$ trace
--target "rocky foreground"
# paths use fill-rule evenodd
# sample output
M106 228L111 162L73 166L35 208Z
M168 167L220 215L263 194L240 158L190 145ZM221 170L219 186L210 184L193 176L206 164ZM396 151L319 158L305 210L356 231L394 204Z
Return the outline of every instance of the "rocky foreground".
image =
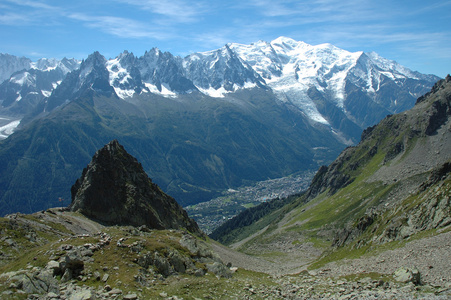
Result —
M146 227L118 226L104 226L75 213L54 209L30 215L14 214L1 219L0 299L315 299L450 299L451 293L449 266L451 232L448 228L421 245L422 240L414 241L399 249L385 251L376 256L329 264L316 269L305 270L297 274L282 274L276 270L277 266L269 261L235 252L210 240L194 236L185 231L177 230L152 230ZM434 257L423 266L420 261L425 256ZM270 268L263 272L252 271L263 267ZM416 268L413 264L416 260L420 263ZM417 249L419 253L414 253L411 249ZM409 252L411 259L405 257Z

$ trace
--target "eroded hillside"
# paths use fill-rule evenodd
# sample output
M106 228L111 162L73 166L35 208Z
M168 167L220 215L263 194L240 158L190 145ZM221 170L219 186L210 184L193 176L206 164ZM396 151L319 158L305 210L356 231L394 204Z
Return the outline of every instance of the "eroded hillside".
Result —
M429 93L419 99L415 107L407 112L387 117L377 125L364 131L361 142L357 146L346 148L331 165L320 168L306 194L278 209L270 211L262 218L258 218L246 226L237 228L230 227L214 237L227 241L233 248L287 266L293 273L305 269L329 270L332 274L344 274L337 270L353 265L354 259L373 261L369 264L362 263L360 268L348 268L356 272L374 272L391 273L401 266L421 266L420 274L429 274L428 280L438 285L450 280L449 266L446 262L450 254L449 237L451 218L450 192L451 184L450 166L451 158L451 79L449 75L445 80L439 81ZM412 255L416 248L425 254ZM438 258L432 261L430 256Z

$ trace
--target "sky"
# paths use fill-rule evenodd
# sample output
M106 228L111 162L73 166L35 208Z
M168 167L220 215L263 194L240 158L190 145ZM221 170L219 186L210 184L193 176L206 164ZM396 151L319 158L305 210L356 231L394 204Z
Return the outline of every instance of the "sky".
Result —
M113 58L126 50L138 56L155 47L183 57L191 53L217 49L228 43L250 44L262 40L270 42L280 36L284 36L313 45L328 43L351 52L361 51L377 53L385 58L393 60L415 71L444 77L451 72L451 0L303 0L137 0L79 0L75 1L47 0L0 0L0 53L29 57L34 61L40 58L70 58L83 59L97 50L108 59Z

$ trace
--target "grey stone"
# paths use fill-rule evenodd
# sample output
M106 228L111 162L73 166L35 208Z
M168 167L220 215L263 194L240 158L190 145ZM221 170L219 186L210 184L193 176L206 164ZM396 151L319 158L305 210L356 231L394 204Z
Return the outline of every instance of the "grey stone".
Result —
M93 273L93 275L94 279L98 281L100 281L101 277L101 276L100 272L96 271Z
M194 271L194 275L197 277L201 277L205 275L205 270L204 270L200 268L199 268Z
M95 299L95 296L90 289L83 289L79 290L75 290L68 298L68 300L91 300Z
M174 251L169 254L169 262L172 266L176 272L181 273L185 273L186 269L186 263L185 265L186 258L181 256L179 253Z
M206 265L209 272L213 273L214 274L219 277L229 278L232 277L232 273L231 272L225 265L218 262L213 262L215 263L208 264Z
M80 254L82 257L89 256L87 257L92 257L94 253L93 252L93 251L89 249L85 249L81 251Z
M122 294L122 290L115 288L108 292L109 295L115 295Z
M55 293L51 292L50 292L47 294L47 298L50 299L56 299L60 297Z
M394 279L399 282L406 283L410 282L416 285L420 284L421 282L421 276L419 271L415 268L409 268L403 267L399 269L394 273Z
M74 269L78 269L80 268L82 269L84 264L81 253L77 248L76 250L70 251L66 254L65 259L65 264L66 268Z
M53 275L55 275L61 273L61 266L60 262L59 262L52 260L48 262L46 266L46 269L51 270Z
M58 281L54 278L52 273L48 270L42 270L37 272L22 274L19 278L20 282L19 285L23 291L29 294L35 293L40 294L52 292L59 295L59 290Z
M200 257L207 257L212 258L213 254L210 249L201 242L197 240L194 236L186 234L180 240L180 245L186 248L193 254Z
M10 239L6 239L4 242L6 243L8 247L13 247L17 244L13 241L15 240Z
M165 258L161 256L156 252L154 254L154 265L157 270L158 273L166 277L170 275L172 270L171 266L168 260Z

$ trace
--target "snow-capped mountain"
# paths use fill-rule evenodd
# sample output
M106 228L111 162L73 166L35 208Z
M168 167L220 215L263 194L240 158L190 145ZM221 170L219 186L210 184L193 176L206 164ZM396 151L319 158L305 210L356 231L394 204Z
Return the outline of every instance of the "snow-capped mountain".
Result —
M238 91L260 88L276 95L279 105L287 105L305 115L311 122L325 125L349 142L356 142L357 132L377 122L386 115L399 112L412 107L417 97L427 92L439 78L432 75L422 75L374 53L350 52L329 44L311 45L285 37L281 37L269 42L261 41L248 45L231 43L217 50L192 54L182 58L154 48L137 58L126 50L115 58L107 60L98 51L83 61L43 59L33 63L26 59L15 58L5 69L14 70L24 65L30 68L12 74L0 87L0 98L1 110L19 114L27 113L37 106L46 111L75 97L87 87L112 91L123 100L152 94L175 98L192 93L200 93L212 97L230 99ZM70 71L75 71L60 88L56 89ZM50 97L55 90L56 96Z
M81 62L65 63L49 59L33 63L30 68L14 73L0 85L0 137L10 135L0 146L0 212L33 211L56 205L59 198L68 198L74 174L80 174L95 150L112 139L118 139L142 161L145 169L165 191L186 205L208 200L225 190L270 178L276 178L313 170L332 161L348 145L358 142L364 128L377 122L386 116L413 106L417 97L429 91L438 78L417 73L372 53L352 53L328 44L314 46L282 37L270 42L258 42L250 45L228 44L217 50L192 54L182 58L155 48L138 57L126 51L112 59L107 59L96 51ZM20 123L20 130L13 128Z
M314 46L285 37L281 37L271 42L260 41L251 45L229 44L217 50L191 54L184 58L176 57L169 53L164 53L155 48L138 58L127 52L106 63L110 76L110 82L119 98L125 99L147 92L171 97L196 91L212 97L224 97L239 90L257 88L267 88L277 95L280 102L298 109L313 121L333 127L338 121L334 119L337 110L362 129L377 122L387 114L399 112L412 107L416 99L428 90L439 78L432 75L423 75L377 55L376 53L350 52L328 44ZM366 116L367 111L362 112L357 102L364 102L364 106L380 112L375 118Z
M17 57L12 55L0 53L0 83L9 78L13 73L24 69L28 69L31 67L32 63L33 62L29 59L24 57Z
M265 85L264 80L247 63L238 57L237 53L230 48L229 45L225 45L223 48L213 51L201 53L197 53L190 55L183 60L183 66L185 70L187 78L189 78L200 91L210 96L217 97L222 97L226 93L231 93L243 88L248 88L261 87Z
M432 75L424 75L410 70L394 62L383 58L374 53L349 52L329 44L323 44L314 46L285 37L281 37L269 43L261 41L250 45L231 44L230 48L237 53L241 60L246 62L264 79L266 83L277 95L280 101L290 103L299 109L315 121L326 124L333 122L330 115L320 111L318 102L310 96L314 90L318 91L326 101L338 108L361 127L372 125L379 120L363 120L353 112L350 105L351 86L366 96L359 101L372 103L381 110L385 110L389 113L395 113L412 107L416 98L426 92L439 78ZM402 90L411 96L395 100L399 94L398 90Z
M99 67L104 77L108 76L109 84L119 98L126 99L146 94L156 94L166 97L175 97L196 92L212 97L229 99L238 91L262 88L276 95L280 105L287 105L305 115L312 122L328 126L340 136L351 143L357 141L361 130L376 123L386 115L399 112L412 107L417 97L427 92L439 78L432 75L423 75L379 56L375 53L351 52L341 49L329 44L311 45L285 37L281 37L270 42L261 41L248 45L230 43L217 50L192 54L182 58L155 48L138 57L126 51L115 58L108 60L99 58ZM81 82L91 68L80 73Z
M39 101L50 96L55 88L59 85L68 73L78 68L81 63L74 59L69 59L65 58L61 60L51 59L41 59L36 62L32 62L28 59L20 60L16 57L16 61L22 61L23 65L17 64L7 72L5 74L12 72L0 85L0 114L7 115L22 116L30 112ZM0 58L0 62L6 62ZM14 60L9 57L9 61Z

